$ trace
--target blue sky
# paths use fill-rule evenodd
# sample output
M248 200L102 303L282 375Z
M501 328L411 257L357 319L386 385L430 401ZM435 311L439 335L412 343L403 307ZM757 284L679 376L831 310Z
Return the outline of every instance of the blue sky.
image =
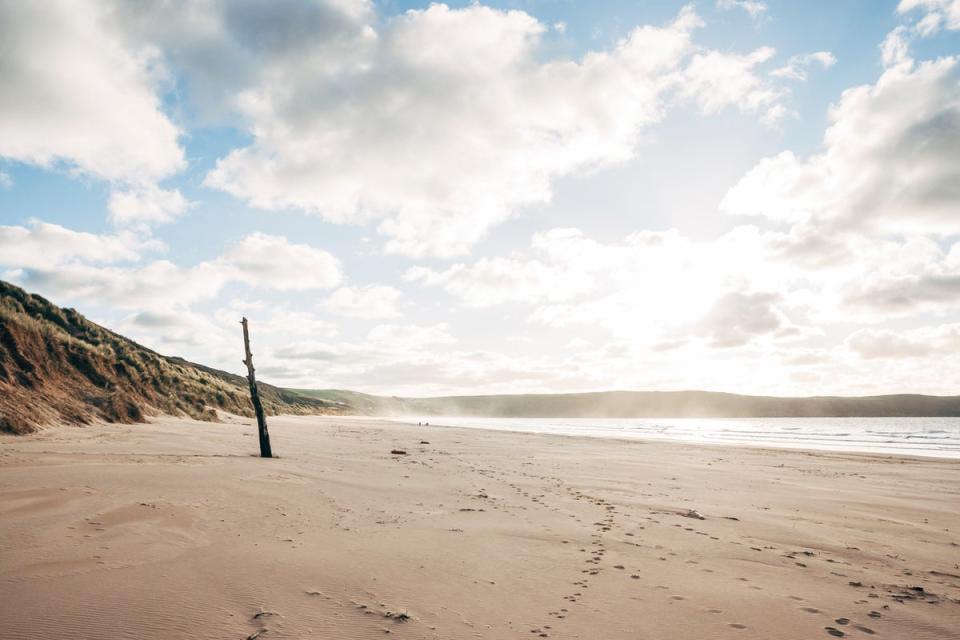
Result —
M0 38L11 43L0 70L0 244L0 275L161 351L236 371L236 319L250 316L261 371L277 384L409 394L696 388L771 394L915 392L954 393L955 366L943 355L960 344L960 204L958 162L960 1L822 2L733 1L411 3L350 1L119 3L0 5Z

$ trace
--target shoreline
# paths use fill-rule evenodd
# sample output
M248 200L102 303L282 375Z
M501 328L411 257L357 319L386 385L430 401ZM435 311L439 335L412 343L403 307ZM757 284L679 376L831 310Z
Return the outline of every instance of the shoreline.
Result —
M774 452L799 452L811 454L831 454L875 457L879 459L892 458L902 458L912 460L934 460L960 463L960 451L954 456L944 455L907 453L898 451L889 453L878 451L818 448L800 445L794 446L753 443L744 441L696 441L670 437L656 438L642 436L628 437L606 434L555 433L515 429L478 426L448 425L436 422L421 428L435 428L484 431L571 438L584 438L610 440L627 443L666 444L688 445L696 447L743 447ZM418 424L409 421L404 417L393 418L386 416L339 416L343 418L352 418L363 420L381 421L387 424L400 424L418 429ZM738 418L720 418L716 420L741 420ZM476 421L481 422L487 418L477 417ZM551 418L537 418L537 420L551 420ZM690 418L690 420L703 420L700 418ZM441 420L444 417L432 417Z
M741 449L772 454L798 454L815 457L884 462L923 462L954 464L960 468L960 457L943 456L836 449L822 449L806 447L777 446L744 442L731 442L694 441L670 438L621 437L610 435L598 435L567 433L554 433L476 426L448 425L437 423L418 425L403 419L384 416L279 414L267 416L268 428L277 419L287 422L338 421L355 421L359 424L377 426L385 429L396 426L417 429L426 429L467 434L477 431L493 434L509 434L519 436L530 436L548 439L555 438L579 440L594 440L616 442L629 445L691 447L721 453L728 449ZM41 439L45 432L60 430L83 430L121 426L134 429L174 421L184 421L193 423L200 427L214 425L256 426L254 419L227 413L229 419L218 423L179 418L165 415L150 416L146 422L131 424L96 422L85 425L54 424L45 426L29 434L0 434L0 445L34 439ZM251 452L250 457L259 457L255 452ZM127 455L138 455L135 451ZM172 453L168 455L190 455ZM275 454L276 459L283 457Z
M12 640L40 637L243 638L264 630L263 638L382 637L445 639L580 638L831 638L828 627L852 637L948 638L960 624L960 462L954 460L597 438L441 426L419 427L361 417L269 417L275 460L256 458L256 428L252 420L235 416L220 424L161 418L148 424L53 427L35 435L0 438L0 597L13 612L4 629Z

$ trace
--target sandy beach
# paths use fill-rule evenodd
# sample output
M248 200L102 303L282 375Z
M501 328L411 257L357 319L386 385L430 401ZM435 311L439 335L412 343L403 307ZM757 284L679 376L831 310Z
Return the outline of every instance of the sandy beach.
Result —
M3 637L11 640L47 638L377 638L645 638L957 638L960 632L960 461L641 442L401 425L370 419L287 417L270 419L275 460L256 458L256 427L247 419L232 417L220 425L165 418L146 425L49 428L31 436L0 438L0 603Z

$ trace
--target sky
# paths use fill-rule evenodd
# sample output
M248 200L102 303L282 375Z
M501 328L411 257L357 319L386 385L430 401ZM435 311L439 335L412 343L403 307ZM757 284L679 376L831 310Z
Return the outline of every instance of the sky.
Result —
M387 0L188 0L0 2L0 276L157 350L237 373L243 372L240 316L248 317L259 379L286 387L351 389L393 395L697 389L768 395L960 394L960 0L759 1L564 0L428 3Z

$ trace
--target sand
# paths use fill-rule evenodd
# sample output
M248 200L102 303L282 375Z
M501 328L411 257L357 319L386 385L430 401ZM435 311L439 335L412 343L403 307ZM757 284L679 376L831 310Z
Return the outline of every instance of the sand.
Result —
M637 442L400 425L366 419L283 417L270 420L275 460L256 458L256 430L246 418L219 425L164 418L148 425L53 428L31 436L0 438L0 636L6 639L71 638L380 638L538 638L629 639L688 638L960 638L960 461Z

